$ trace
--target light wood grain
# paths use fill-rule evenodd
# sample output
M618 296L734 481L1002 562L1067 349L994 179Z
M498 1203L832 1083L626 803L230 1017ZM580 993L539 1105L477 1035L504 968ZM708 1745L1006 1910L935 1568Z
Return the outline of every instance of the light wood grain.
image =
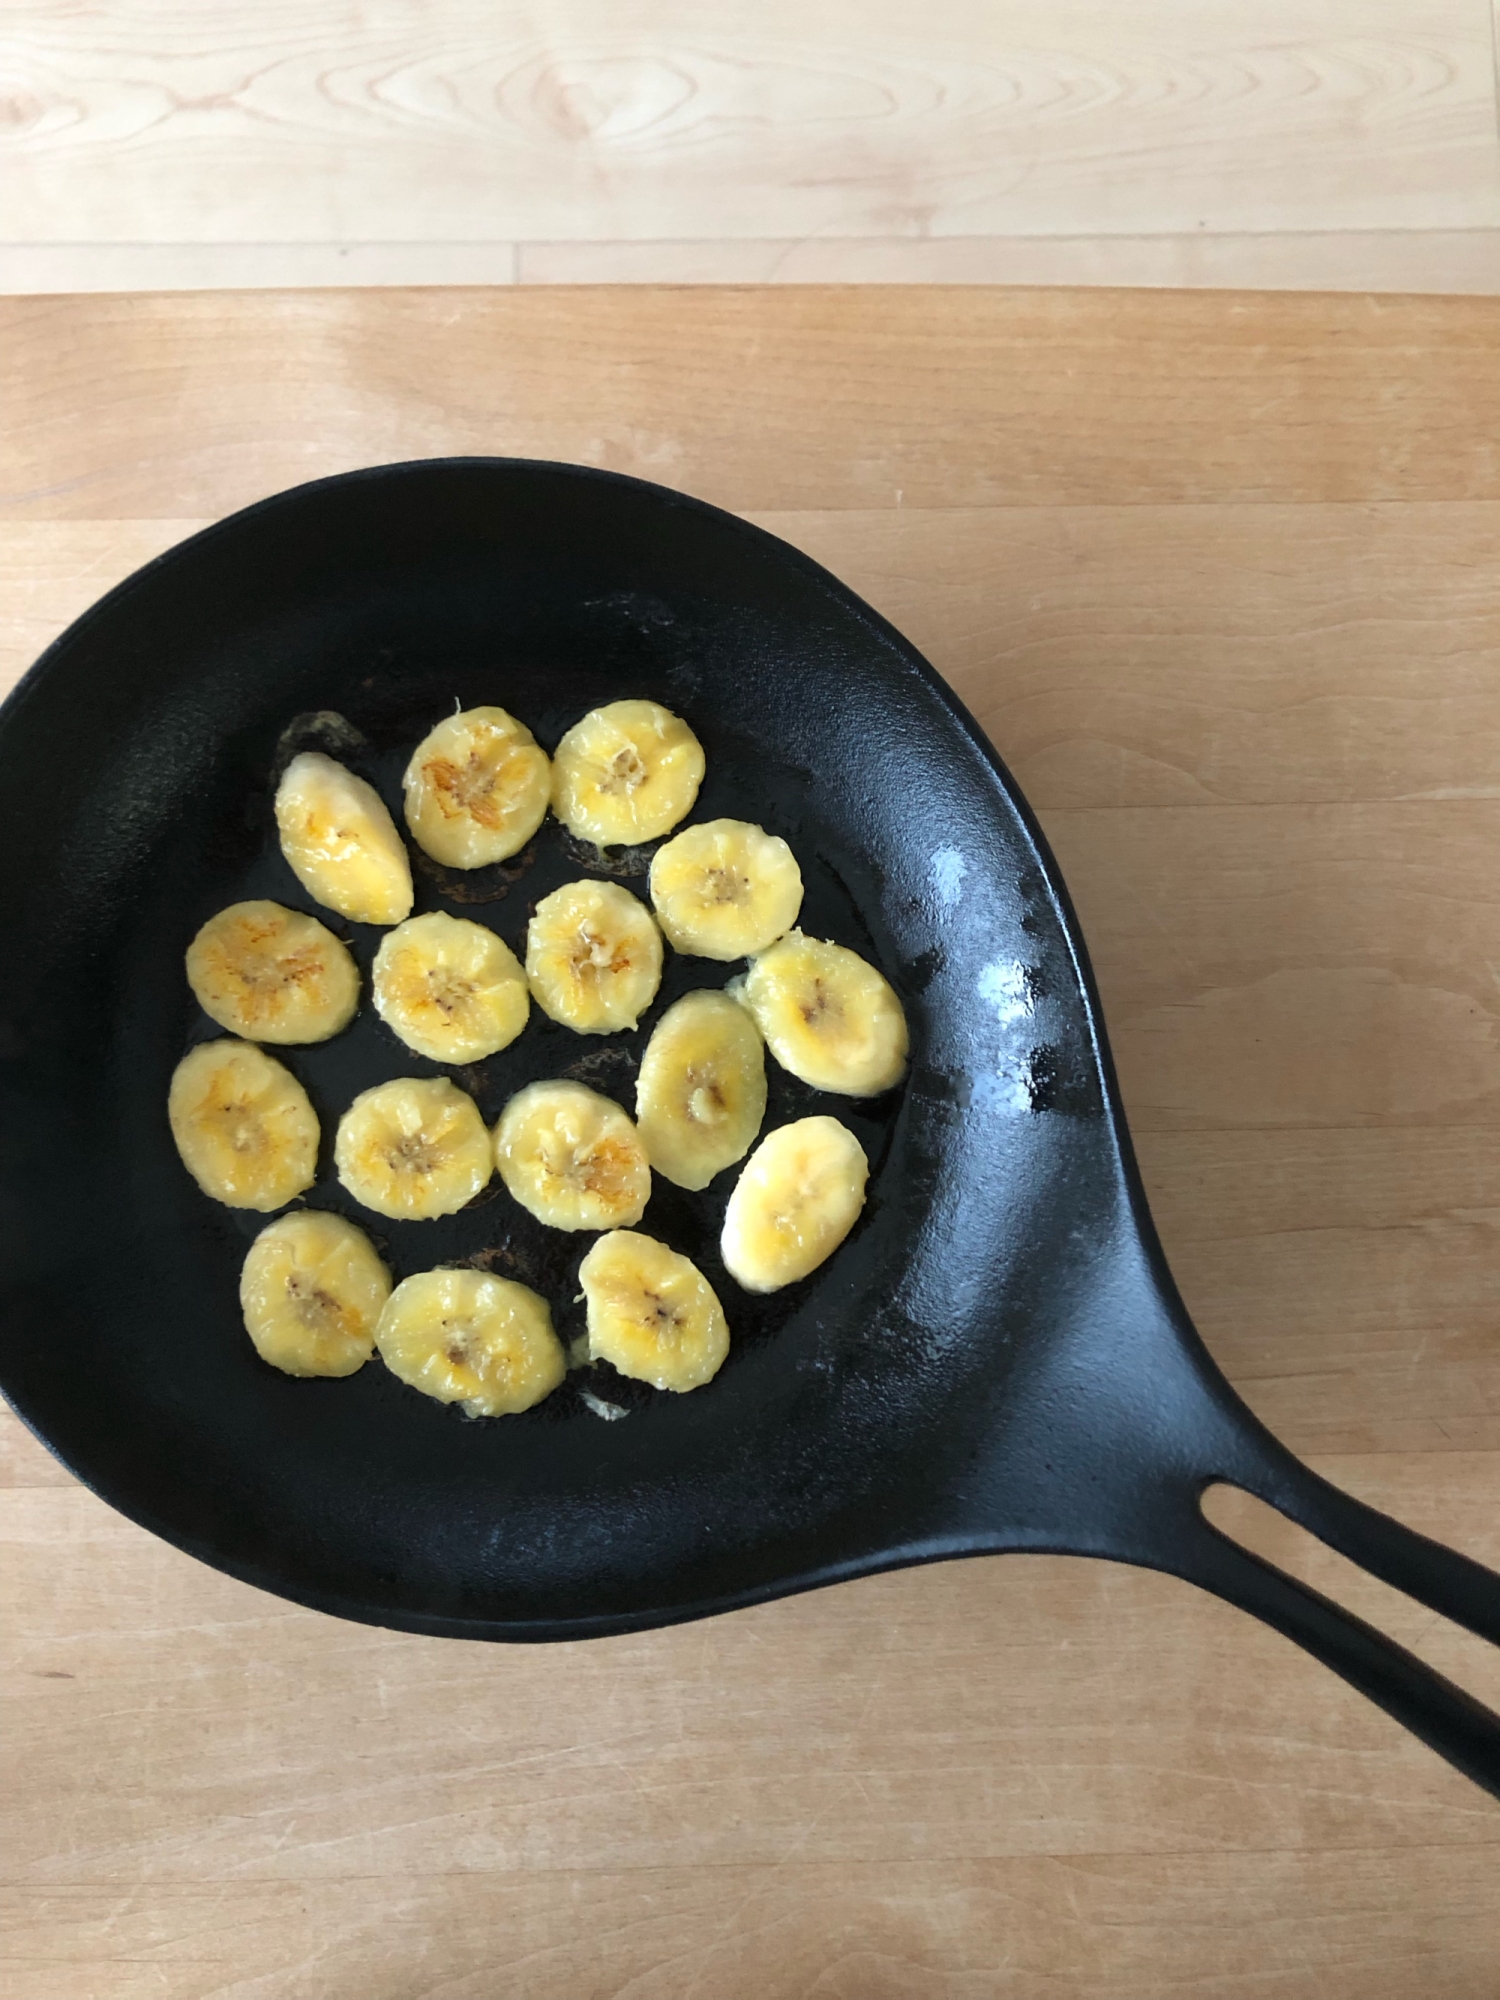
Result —
M1494 1278L1500 1259L1500 1148L1489 1128L1364 1129L1139 1132L1138 1149L1152 1207L1184 1298L1213 1353L1257 1413L1300 1454L1500 1450L1500 1329Z
M364 286L495 286L517 281L520 248L508 242L450 243L142 243L36 244L0 242L0 293L29 294ZM1411 232L1400 240L1425 247L1411 260L1409 276L1441 272L1441 282L1379 285L1360 289L1484 291L1486 284L1467 280L1475 259L1466 247L1472 232L1462 232L1452 253L1440 249L1452 233ZM1388 256L1376 250L1375 259L1394 274L1409 271L1399 246Z
M0 1409L0 1488L74 1485L73 1477L51 1455L8 1407Z
M0 557L13 581L0 672L12 673L108 584L207 520L283 481L407 451L541 449L679 481L756 517L829 564L913 635L976 709L1040 807L1092 944L1151 1196L1188 1303L1242 1393L1323 1473L1427 1532L1500 1562L1496 898L1500 327L1484 302L785 292L450 293L26 302L0 317L21 382L6 450ZM1170 1580L1106 1565L1018 1557L889 1576L665 1634L533 1652L426 1641L324 1621L207 1571L110 1513L10 1418L0 1422L0 1539L12 1771L0 1823L9 1977L24 2000L574 2000L792 2000L1063 1999L1492 2000L1500 1917L1500 1812L1411 1739L1273 1633ZM1236 1496L1214 1498L1216 1519L1498 1702L1500 1659Z
M1488 416L1500 408L1500 343L1489 301L1248 294L1168 294L930 288L678 290L669 308L642 287L323 293L0 301L0 339L12 376L9 432L0 447L0 513L37 519L217 515L287 484L376 460L465 451L568 458L665 481L740 511L1027 505L1500 499L1500 454ZM893 356L918 371L897 383ZM1414 365L1440 346L1442 368Z
M1105 997L1111 1039L1136 1130L1212 1127L1495 1126L1500 1123L1500 959L1500 883L1492 864L1500 838L1500 801L1424 805L1052 811L1045 824L1075 899Z
M1488 0L1338 0L1310 15L1287 0L1255 0L1230 11L1165 0L1123 15L1086 0L1062 9L1033 0L943 0L919 13L893 6L676 10L659 0L563 9L449 0L379 10L219 6L211 18L26 0L10 10L1 94L9 164L0 290L34 292L353 284L922 282L1280 287L1492 293L1500 288L1500 154Z
M1500 291L1500 229L1408 230L1370 228L1335 232L1283 230L1230 234L946 236L759 241L526 243L517 246L516 276L521 283L788 284L864 283L911 284L1091 285L1494 295ZM110 289L111 256L47 245L40 253L0 249L0 289L26 291ZM133 247L113 269L128 270L137 288L166 284L175 270L182 284L216 282L209 272L234 270L234 251L200 258ZM392 284L421 281L396 252L388 264ZM339 283L337 265L328 257L325 283Z
M870 1864L800 1860L755 1867L485 1876L481 1896L468 1874L236 1885L231 1904L217 1885L155 1885L148 1895L98 1888L52 1888L14 1900L8 1961L29 2000L76 2000L80 1992L130 2000L493 2000L501 1977L506 1995L619 1996L619 2000L928 2000L935 1993L971 2000L1045 1993L1059 2000L1159 2000L1179 1993L1233 2000L1288 2000L1356 1993L1364 2000L1493 2000L1496 1877L1492 1852L1407 1848L1396 1858L1382 1851L1261 1855L1248 1871L1240 1857L1201 1853ZM109 1988L82 1985L102 1963L110 1968ZM1223 1969L1205 1970L1210 1939Z
M3 622L0 626L0 694L7 693L24 671L72 620L137 568L211 523L206 519L87 522L63 522L40 520L0 520L0 572L6 579Z
M1454 505L1212 505L894 510L869 519L847 513L765 513L756 518L829 566L918 644L971 706L1036 807L1369 802L1500 797L1500 712L1494 697L1500 650L1500 507L1489 501ZM1205 447L1224 410L1217 402L1202 415ZM1107 427L1111 411L1094 403L1095 418Z
M894 0L834 0L818 10L779 0L746 11L584 0L566 9L452 0L380 8L227 5L205 13L114 7L101 12L25 0L8 17L9 235L20 243L505 241L1028 235L1494 227L1500 219L1492 29L1487 0L1326 0L1313 12L1291 0L1227 9L1161 0L1122 14L1086 0L942 0L917 11Z
M1497 229L1377 229L1172 235L887 237L762 240L552 242L166 243L146 242L0 243L0 293L28 294L311 287L531 284L990 284L1296 290L1484 295L1500 294L1500 233Z

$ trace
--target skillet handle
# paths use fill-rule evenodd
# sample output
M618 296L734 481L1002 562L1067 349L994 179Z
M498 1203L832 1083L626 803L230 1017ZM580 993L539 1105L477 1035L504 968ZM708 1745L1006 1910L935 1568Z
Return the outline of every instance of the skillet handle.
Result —
M1200 1470L1189 1496L1178 1487L1176 1501L1188 1496L1193 1512L1193 1532L1173 1534L1160 1565L1262 1619L1324 1663L1481 1787L1500 1799L1500 1716L1371 1625L1237 1544L1203 1517L1200 1498L1209 1485L1224 1480L1259 1498L1369 1573L1478 1635L1500 1645L1500 1574L1430 1539L1343 1492L1300 1462L1241 1402L1202 1352L1199 1382L1218 1406L1220 1449L1212 1471Z
M1307 1467L1245 1411L1244 1416L1255 1429L1249 1438L1256 1464L1241 1471L1235 1483L1259 1497L1370 1574L1481 1637L1500 1646L1500 1576L1474 1560L1416 1532L1348 1494Z
M1207 1488L1221 1481L1257 1497L1371 1574L1493 1643L1500 1644L1500 1575L1358 1501L1303 1465L1255 1416L1220 1372L1182 1306L1137 1188L1125 1225L1107 1233L1093 1263L1081 1259L1067 1272L1072 1291L1049 1303L1048 1339L1020 1349L1021 1363L995 1381L994 1400L977 1415L990 1447L974 1452L963 1511L977 1531L964 1539L969 1552L1027 1548L1115 1559L1175 1575L1258 1617L1317 1658L1483 1789L1500 1799L1500 1716L1370 1624L1240 1546L1207 1521L1200 1503Z
M1172 1570L1269 1624L1333 1670L1480 1787L1500 1799L1500 1716L1374 1627L1248 1551L1203 1520L1201 1535L1175 1549ZM1474 1576L1460 1579L1461 1591L1451 1602L1465 1605L1474 1614L1461 1621L1489 1637L1500 1605L1500 1578L1476 1564L1467 1564ZM1391 1543L1426 1541L1370 1509L1361 1510L1392 1532ZM1440 1611L1439 1592L1426 1587L1409 1593ZM1391 1580L1387 1569L1366 1561L1360 1565ZM1466 1559L1441 1549L1450 1562L1464 1564ZM1361 1505L1340 1495L1351 1508Z

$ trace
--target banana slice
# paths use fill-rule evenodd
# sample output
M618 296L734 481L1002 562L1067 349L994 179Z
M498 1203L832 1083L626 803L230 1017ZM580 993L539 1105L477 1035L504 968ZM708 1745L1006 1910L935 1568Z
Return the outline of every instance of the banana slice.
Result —
M411 912L413 893L409 859L389 813L373 787L322 752L303 751L288 764L276 793L275 810L283 853L302 885L314 899L353 921L381 925L397 924Z
M520 850L538 829L550 803L551 769L547 756L525 726L500 707L485 706L463 711L439 723L418 745L403 777L406 823L422 850L446 866L468 870L502 861Z
M359 973L349 950L316 919L268 900L235 903L206 921L185 953L187 979L200 1004L213 1020L236 1035L261 1042L306 1044L328 1039L347 1025L359 1006Z
M721 1304L704 1276L690 1260L643 1233L620 1229L599 1238L582 1261L579 1276L586 1303L590 1358L607 1360L622 1374L647 1382L660 1389L686 1393L712 1380L728 1353L730 1335Z
M729 1198L720 1246L726 1268L745 1290L771 1293L804 1277L825 1261L846 1237L864 1205L869 1165L858 1139L837 1120L827 1115L807 1118L773 1131L756 1147Z
M663 945L655 921L643 904L618 884L585 880L566 885L541 900L528 927L525 971L533 997L550 1018L583 1034L606 1034L633 1028L656 994L662 973Z
M652 901L665 937L678 952L724 961L761 952L795 924L804 894L798 863L786 842L751 823L723 818L685 829L657 851L651 863L649 882Z
M618 701L590 712L565 735L554 753L552 804L557 815L575 836L602 846L647 842L669 832L692 808L705 771L705 755L698 740L686 723L656 702L635 699Z
M170 1084L168 1110L173 1137L185 1166L205 1193L228 1206L264 1211L280 1208L311 1185L315 1177L320 1125L304 1090L294 1076L266 1052L242 1040L223 1040L195 1046L178 1064Z
M377 1320L391 1292L391 1276L364 1233L340 1215L304 1209L280 1218L261 1231L246 1257L241 1273L240 1298L246 1328L261 1358L289 1375L300 1377L344 1377L357 1371L373 1353Z
M431 1270L406 1279L391 1295L380 1317L376 1340L384 1362L400 1380L443 1403L457 1402L470 1416L495 1416L527 1410L551 1393L566 1376L566 1361L545 1301L522 1284L473 1270Z
M754 959L746 976L729 989L750 1009L773 1055L784 1069L816 1088L857 1097L874 1096L895 1084L904 1072L908 1043L907 1025L899 999L880 973L852 950L793 932Z
M439 912L411 918L384 936L372 967L372 991L376 1010L403 1042L420 1054L438 1062L467 1063L494 1054L514 1041L526 1024L531 1000L524 972L508 946L493 932L477 923Z
M603 1230L640 1220L651 1192L650 1165L635 1127L620 1105L579 1083L546 1080L524 1087L507 1103L494 1132L494 1160L506 1187L518 1203L541 1222L562 1230Z
M474 1101L448 1079L401 1079L378 1085L358 1095L340 1120L335 1141L335 1163L340 1181L354 1198L376 1213L396 1219L428 1219L456 1212L485 1187L494 1168L489 1135Z
M653 1032L641 1061L636 1090L637 1125L652 1168L680 1187L696 1190L706 1187L716 1174L745 1155L760 1130L767 1099L763 1044L748 1011L723 992L691 992L666 1011Z

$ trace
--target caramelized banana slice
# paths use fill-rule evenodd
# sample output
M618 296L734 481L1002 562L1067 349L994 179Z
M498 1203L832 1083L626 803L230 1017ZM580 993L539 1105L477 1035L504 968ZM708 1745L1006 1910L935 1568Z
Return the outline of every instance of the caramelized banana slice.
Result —
M880 973L852 950L793 932L754 959L745 978L730 988L753 1015L775 1059L788 1071L816 1088L857 1097L873 1096L895 1085L904 1072L908 1045L907 1026L899 999Z
M457 1402L472 1417L524 1412L549 1395L565 1377L566 1361L545 1301L522 1284L473 1270L430 1270L407 1279L392 1293L380 1317L376 1338L383 1360L400 1380L443 1403Z
M505 860L520 850L541 825L550 801L552 767L528 729L500 707L484 706L461 712L440 722L417 747L403 778L406 824L423 850L445 866L468 870Z
M379 925L399 923L412 909L413 889L408 856L387 809L371 785L322 752L303 751L288 764L276 793L275 810L283 853L304 888L316 900L353 921Z
M244 1039L277 1044L309 1044L330 1038L348 1024L359 1006L359 973L349 950L315 918L268 900L235 903L208 920L196 934L186 953L187 979L202 1008L219 1024Z
M345 1218L323 1211L301 1210L272 1221L255 1239L241 1269L240 1298L247 1331L263 1360L296 1377L344 1377L357 1371L373 1353L377 1320L391 1291L391 1276L365 1234Z
M761 952L795 924L804 895L799 865L786 842L751 823L722 818L685 829L655 852L649 871L650 894L664 935L678 952L724 961Z
M178 1064L170 1085L168 1111L173 1137L185 1165L204 1193L228 1206L266 1211L282 1207L314 1182L320 1125L301 1084L284 1066L260 1049L240 1040L221 1040L196 1046Z
M508 1102L494 1132L494 1158L502 1179L514 1199L541 1222L562 1230L607 1229L640 1219L651 1192L650 1166L634 1125L620 1105L580 1084L560 1080L534 1083L522 1089Z
M491 1178L493 1162L489 1135L474 1101L447 1078L419 1079L404 1078L373 1087L358 1095L339 1122L335 1144L335 1163L340 1181L354 1198L378 1214L397 1219L427 1219L455 1212L482 1190Z
M816 1115L774 1130L752 1153L730 1197L722 1230L721 1251L726 1269L749 1292L772 1292L805 1277L822 1264L844 1240L864 1205L869 1165L857 1138L835 1118Z
M607 1361L623 1374L680 1394L704 1385L716 1374L728 1353L730 1334L720 1302L705 1278L690 1260L645 1234L620 1229L600 1238L582 1261L579 1277L586 1303L590 1357Z
M530 995L523 970L507 945L485 926L439 912L411 918L385 935L371 969L375 1009L406 1045L432 1060L450 1063L472 1063L506 1048L522 1031L529 1015Z
M692 808L705 771L705 757L700 743L686 723L656 702L636 699L615 702L590 712L560 741L553 762L553 809L574 836L605 846L648 842L670 831Z
M654 999L661 977L664 947L655 920L641 902L617 884L584 880L564 886L541 900L528 928L525 971L534 999L551 1018L579 1033L606 1034L633 1028Z
M690 993L666 1011L654 1030L640 1064L636 1098L638 1129L653 1168L680 1187L696 1190L707 1186L716 1174L745 1155L759 1131L768 1101L763 1050L760 1034L748 1012L722 991Z

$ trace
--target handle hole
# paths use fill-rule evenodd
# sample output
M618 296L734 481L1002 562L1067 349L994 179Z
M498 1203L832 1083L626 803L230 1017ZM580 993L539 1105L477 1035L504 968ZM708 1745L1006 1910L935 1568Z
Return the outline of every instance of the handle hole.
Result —
M1500 1709L1500 1653L1485 1641L1369 1574L1263 1500L1225 1481L1208 1485L1199 1499L1203 1516L1219 1533L1278 1570L1313 1589L1373 1627L1492 1706Z

